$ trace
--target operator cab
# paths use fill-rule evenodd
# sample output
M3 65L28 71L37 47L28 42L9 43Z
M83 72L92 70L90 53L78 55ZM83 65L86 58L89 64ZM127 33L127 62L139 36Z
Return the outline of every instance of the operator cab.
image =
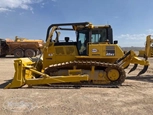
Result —
M86 55L88 54L87 50L88 48L88 44L92 43L93 44L101 44L106 43L113 44L112 28L110 26L108 27L102 27L90 29L86 29L85 31L85 29L79 30L77 32L77 47L79 51L79 54L82 55ZM117 41L114 41L115 44L117 44Z
M90 48L87 46L90 44L113 44L113 41L115 43L114 44L117 44L117 41L114 41L113 40L113 35L112 29L110 25L96 26L95 26L88 22L82 22L80 23L70 23L58 24L54 24L50 25L47 31L46 42L49 39L50 39L52 43L52 39L49 38L48 38L50 35L50 30L52 27L56 28L55 30L56 34L56 38L57 39L53 40L54 44L54 46L69 45L75 45L77 47L79 55L81 56L88 55L88 50L86 49ZM59 38L60 32L58 32L58 30L62 30L75 31L76 35L76 40L75 42L71 42L71 39L68 37L63 38L66 40L63 42L59 41ZM73 28L62 28L62 26L70 26Z

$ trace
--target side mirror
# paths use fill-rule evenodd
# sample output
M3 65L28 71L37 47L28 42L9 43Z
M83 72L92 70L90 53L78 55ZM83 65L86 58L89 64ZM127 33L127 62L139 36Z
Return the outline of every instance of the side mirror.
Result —
M114 44L118 44L118 41L116 40L115 39Z

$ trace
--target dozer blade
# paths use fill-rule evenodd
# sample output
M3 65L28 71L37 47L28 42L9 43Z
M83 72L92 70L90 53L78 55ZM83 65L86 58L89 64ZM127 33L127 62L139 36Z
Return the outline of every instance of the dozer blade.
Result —
M137 76L139 76L147 71L148 67L149 66L144 66L144 68L139 72Z
M136 69L138 65L139 64L134 64L133 68L131 68L131 69L128 73L128 74L135 70L136 70Z
M57 83L78 83L82 81L88 81L89 75L85 74L81 75L83 74L74 75L60 76L50 76L37 70L38 69L34 68L34 62L32 61L28 58L21 58L14 60L14 62L15 72L14 77L11 83L10 83L4 88L7 89L16 88L20 88L25 85L32 86L37 85L41 85ZM42 77L40 78L35 78L35 75L39 75Z

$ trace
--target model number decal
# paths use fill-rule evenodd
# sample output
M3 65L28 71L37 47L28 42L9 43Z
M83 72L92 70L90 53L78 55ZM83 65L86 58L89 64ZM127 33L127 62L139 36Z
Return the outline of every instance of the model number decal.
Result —
M115 56L115 50L106 50L106 56Z
M115 56L115 54L113 53L106 53L106 56Z

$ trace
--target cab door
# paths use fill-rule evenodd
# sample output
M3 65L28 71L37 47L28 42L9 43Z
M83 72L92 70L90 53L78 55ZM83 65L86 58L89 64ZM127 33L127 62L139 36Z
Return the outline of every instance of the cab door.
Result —
M88 49L89 35L89 31L87 30L82 30L78 32L77 40L77 44L78 52L80 56L84 56L88 55Z

